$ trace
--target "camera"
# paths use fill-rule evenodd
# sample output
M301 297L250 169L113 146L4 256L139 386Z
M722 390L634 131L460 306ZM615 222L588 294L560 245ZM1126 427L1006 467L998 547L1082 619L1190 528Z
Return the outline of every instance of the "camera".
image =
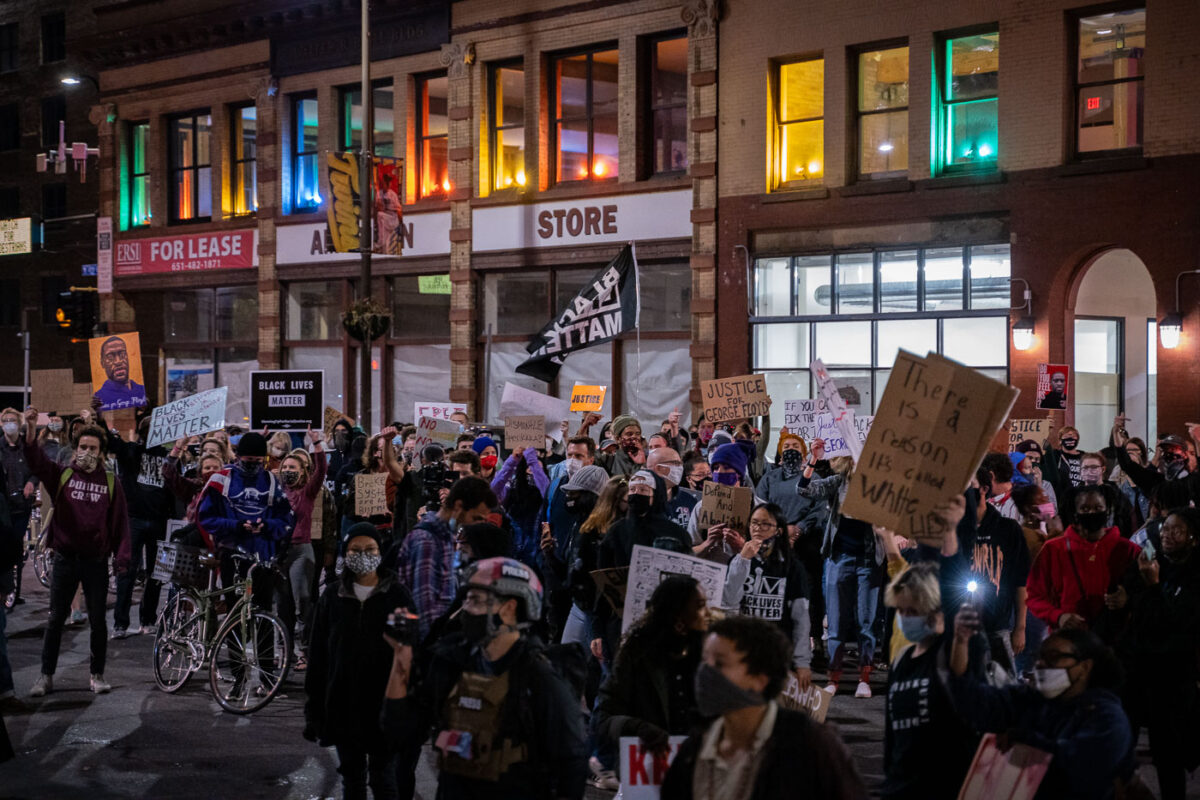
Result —
M385 635L403 645L411 646L416 644L419 636L417 623L419 618L407 609L401 609L397 612L389 615L385 625Z
M422 455L425 463L421 470L423 496L428 509L435 510L441 507L441 490L450 488L458 477L454 471L446 465L442 448L436 445L430 445L424 449Z

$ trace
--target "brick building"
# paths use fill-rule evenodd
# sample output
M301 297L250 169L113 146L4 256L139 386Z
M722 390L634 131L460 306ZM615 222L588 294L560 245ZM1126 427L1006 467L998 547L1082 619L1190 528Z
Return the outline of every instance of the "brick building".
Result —
M1200 28L1200 5L1182 0L1095 7L1062 2L909 2L884 6L864 0L812 5L748 0L728 5L719 25L717 324L716 367L722 375L768 370L773 399L810 396L809 361L820 356L865 413L873 413L897 348L938 351L1008 380L1023 391L1012 416L1034 417L1037 364L1047 362L1074 367L1065 417L1081 427L1085 447L1101 447L1118 409L1127 412L1131 434L1152 437L1157 427L1177 432L1200 411L1200 280L1182 278L1183 330L1177 347L1163 347L1154 323L1175 310L1177 275L1198 268L1200 199L1192 188L1200 171L1199 111L1188 95L1200 62L1191 40ZM1026 316L1034 323L1030 342L1012 329ZM1028 287L1032 308L1021 307ZM747 292L753 309L747 325Z
M570 358L556 384L513 379L543 391L568 394L573 381L612 383L608 405L656 418L685 400L694 380L712 375L715 355L714 255L716 251L716 23L711 0L584 3L465 0L461 2L376 2L371 6L374 152L404 159L402 257L375 257L371 295L392 309L393 327L372 352L373 396L387 419L411 419L414 402L451 400L470 404L474 416L491 418L528 338L628 241L636 241L643 289L642 333ZM158 403L186 389L228 384L235 419L246 403L245 373L252 368L323 368L329 401L356 410L357 344L342 331L339 315L355 291L360 257L330 252L324 203L329 194L323 154L359 147L364 116L359 81L357 4L328 0L318 3L145 2L128 0L99 7L88 51L100 64L101 215L113 217L116 232L113 292L102 295L102 313L112 329L141 331L147 389Z
M96 129L88 114L96 101L94 73L74 42L93 26L92 2L25 2L0 5L0 220L29 219L32 238L40 240L28 254L0 254L0 405L20 406L24 382L20 331L29 331L31 369L72 367L80 382L89 372L85 345L70 345L71 333L59 329L55 317L59 293L73 286L95 286L95 278L84 274L84 265L96 262L95 227L99 177L95 158L83 184L72 162L65 173L36 171L36 155L59 147L59 121L65 122L66 142L96 143ZM73 86L62 83L63 77L79 79Z

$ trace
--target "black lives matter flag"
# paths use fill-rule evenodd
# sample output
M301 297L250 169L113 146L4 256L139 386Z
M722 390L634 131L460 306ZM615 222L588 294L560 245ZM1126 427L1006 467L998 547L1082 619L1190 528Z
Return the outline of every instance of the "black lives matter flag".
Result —
M627 245L608 265L595 274L556 317L534 336L527 348L530 357L516 368L517 372L548 382L555 379L565 359L570 353L610 341L622 333L637 328L640 309L636 258L631 245Z

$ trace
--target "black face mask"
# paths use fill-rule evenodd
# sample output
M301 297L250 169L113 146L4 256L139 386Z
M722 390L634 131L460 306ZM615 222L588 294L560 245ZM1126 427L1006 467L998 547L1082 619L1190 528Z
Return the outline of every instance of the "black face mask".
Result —
M1069 437L1065 437L1060 440L1064 450L1073 450L1077 446L1079 441L1077 438Z
M1092 532L1100 531L1106 527L1108 519L1108 512L1088 512L1076 514L1076 521L1080 529L1085 531Z
M576 516L585 517L591 514L595 506L597 497L590 492L586 492L577 498L567 498L564 505L568 512Z
M238 465L246 479L253 479L257 477L262 468L262 463L254 461L241 460Z
M497 614L472 614L464 612L460 617L461 629L467 641L474 645L483 646L498 634L505 625Z
M711 478L705 477L700 479L690 480L689 482L692 488L697 491L702 491L704 483L708 482Z
M642 517L646 516L650 510L652 498L644 495L631 495L628 499L628 508L630 513L635 516Z
M795 472L799 470L803 457L799 450L788 449L783 451L780 457L782 467L789 472Z

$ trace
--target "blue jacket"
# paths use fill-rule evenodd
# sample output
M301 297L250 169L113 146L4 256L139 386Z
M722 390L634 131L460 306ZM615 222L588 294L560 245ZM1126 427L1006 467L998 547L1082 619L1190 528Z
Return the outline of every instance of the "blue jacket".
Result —
M271 472L264 469L259 472L252 486L246 485L245 475L238 466L226 468L213 474L203 489L198 507L197 522L202 532L209 536L217 547L233 549L239 546L265 560L273 559L280 553L282 545L290 540L294 520L291 508L282 486ZM243 522L254 523L261 518L264 529L258 534L250 534L241 527Z

